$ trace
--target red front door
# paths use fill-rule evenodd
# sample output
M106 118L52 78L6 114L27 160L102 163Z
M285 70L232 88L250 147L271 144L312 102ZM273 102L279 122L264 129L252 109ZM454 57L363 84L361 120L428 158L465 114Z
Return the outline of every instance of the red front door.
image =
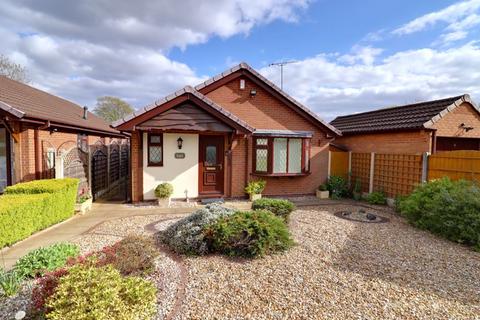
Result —
M199 196L206 196L217 197L223 195L224 187L224 136L204 135L200 135L199 142Z

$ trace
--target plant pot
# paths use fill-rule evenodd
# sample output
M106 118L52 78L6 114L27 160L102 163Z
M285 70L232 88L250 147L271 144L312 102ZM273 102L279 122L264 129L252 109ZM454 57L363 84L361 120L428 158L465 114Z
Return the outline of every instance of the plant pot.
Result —
M158 198L158 205L163 208L169 208L171 203L171 198Z
M75 212L82 215L91 210L92 205L93 201L92 198L90 198L81 203L76 203L75 206Z
M329 197L329 191L324 191L316 190L316 197L320 199L328 199Z
M250 197L250 201L254 201L262 198L262 195L260 194L251 194L249 195Z

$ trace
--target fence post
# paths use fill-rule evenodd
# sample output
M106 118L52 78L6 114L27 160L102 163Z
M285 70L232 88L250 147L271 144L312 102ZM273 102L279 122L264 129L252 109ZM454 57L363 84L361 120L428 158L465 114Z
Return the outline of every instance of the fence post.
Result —
M88 145L87 158L87 173L88 189L90 193L91 197L92 195L92 154L93 150L92 146Z
M369 193L371 193L373 192L374 180L374 175L375 157L375 153L373 152L371 153L370 166L370 174L369 189Z
M352 151L349 151L348 154L348 173L347 171L348 179L348 185L351 186L351 179L352 173L351 175L352 169Z
M327 179L330 179L331 173L331 155L332 157L331 151L328 151L328 166L327 175Z
M422 172L421 181L422 183L427 182L428 176L428 168L429 154L428 152L424 152L422 156Z

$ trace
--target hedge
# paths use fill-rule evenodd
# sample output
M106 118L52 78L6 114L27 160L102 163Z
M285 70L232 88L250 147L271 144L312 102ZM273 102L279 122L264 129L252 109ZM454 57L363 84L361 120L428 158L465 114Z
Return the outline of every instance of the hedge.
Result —
M5 195L0 196L0 248L10 245L27 237L36 232L67 219L73 215L78 186L78 179L58 179L40 180L19 184L6 188Z

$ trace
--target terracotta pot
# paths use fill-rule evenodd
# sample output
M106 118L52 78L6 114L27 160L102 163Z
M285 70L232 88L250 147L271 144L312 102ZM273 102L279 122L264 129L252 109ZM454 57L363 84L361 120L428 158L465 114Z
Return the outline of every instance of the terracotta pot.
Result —
M316 197L320 199L328 199L329 197L329 191L324 191L316 190Z

